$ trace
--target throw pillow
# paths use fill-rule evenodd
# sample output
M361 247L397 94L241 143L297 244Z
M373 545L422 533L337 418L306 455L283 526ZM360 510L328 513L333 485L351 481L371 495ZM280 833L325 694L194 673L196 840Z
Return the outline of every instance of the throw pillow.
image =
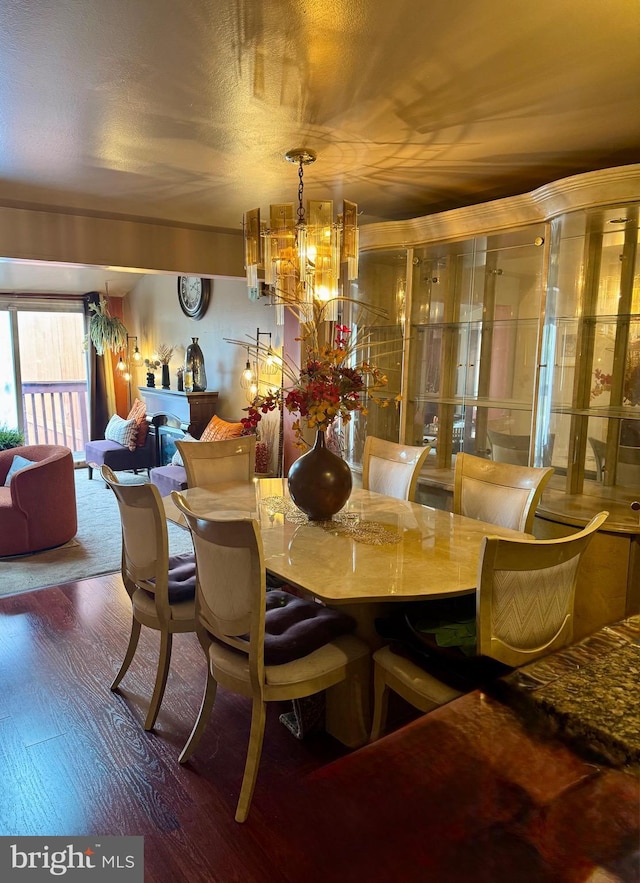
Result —
M137 424L135 420L125 420L117 415L113 415L110 420L105 430L105 439L113 441L126 447L131 451L136 451Z
M19 455L14 455L12 462L4 482L4 487L9 487L12 477L19 471L35 463Z
M171 465L178 466L184 466L184 465L180 451L176 449L171 460ZM199 441L188 433L185 433L184 437L179 441L188 442L196 442Z
M239 422L228 422L214 415L203 432L200 441L218 441L242 436L244 429L243 424Z
M137 438L136 442L138 447L142 447L145 445L148 433L149 425L146 418L146 404L141 399L136 398L126 419L130 420L132 419L136 421L137 429Z

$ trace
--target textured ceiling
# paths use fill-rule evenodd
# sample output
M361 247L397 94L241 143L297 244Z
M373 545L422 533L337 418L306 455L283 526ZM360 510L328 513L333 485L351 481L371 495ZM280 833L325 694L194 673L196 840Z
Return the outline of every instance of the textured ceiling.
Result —
M297 198L297 170L283 160L285 150L304 145L317 151L319 161L305 172L305 196L355 200L362 211L361 222L412 217L522 192L567 175L640 160L640 16L638 0L474 0L103 0L4 0L0 46L0 204L63 207L240 229L243 210Z

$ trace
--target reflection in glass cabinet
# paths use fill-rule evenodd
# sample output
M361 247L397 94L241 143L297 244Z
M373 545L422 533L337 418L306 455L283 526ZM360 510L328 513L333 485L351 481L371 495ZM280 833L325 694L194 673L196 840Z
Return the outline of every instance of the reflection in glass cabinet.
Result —
M410 444L432 444L423 476L428 485L449 485L458 452L525 465L552 465L555 471L549 493L581 501L580 506L615 509L623 524L633 524L629 503L640 498L640 270L638 258L638 184L640 165L581 176L541 188L530 205L527 196L457 211L412 221L375 225L369 235L364 227L360 277L350 290L353 299L372 302L387 312L386 324L373 323L372 336L388 345L400 338L403 353L387 357L391 390L400 392L401 411L374 409L351 426L347 453L352 462L359 463L366 433ZM618 196L608 199L607 186Z
M556 439L554 464L556 472L566 476L566 491L571 494L587 492L603 497L616 496L618 488L640 491L640 284L637 253L638 233L638 207L622 206L599 210L585 211L554 219L551 223L551 248L558 258L552 263L546 314L543 362L550 366L541 377L539 423L548 424Z
M451 465L451 457L462 450L484 457L501 454L519 461L528 460L538 359L544 249L544 224L511 233L485 236L457 243L438 244L414 249L407 419L406 433L415 445L431 440L435 450L434 464L444 469Z

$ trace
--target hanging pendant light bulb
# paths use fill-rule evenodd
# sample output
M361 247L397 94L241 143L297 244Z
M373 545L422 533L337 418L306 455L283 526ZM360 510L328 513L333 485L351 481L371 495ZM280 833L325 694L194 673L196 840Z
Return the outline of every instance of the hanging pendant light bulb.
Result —
M257 392L257 381L256 374L251 364L249 347L247 347L247 359L245 368L241 374L240 383L241 387L246 391L247 400L250 402L254 399Z

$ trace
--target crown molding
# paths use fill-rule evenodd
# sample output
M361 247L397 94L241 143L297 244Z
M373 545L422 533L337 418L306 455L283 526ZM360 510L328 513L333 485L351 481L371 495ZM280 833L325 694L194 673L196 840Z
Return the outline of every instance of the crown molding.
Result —
M365 225L360 228L360 251L388 248L406 248L441 241L461 239L547 221L559 215L573 211L640 200L640 163L631 165L585 173L552 182L526 194L402 221L394 221Z

